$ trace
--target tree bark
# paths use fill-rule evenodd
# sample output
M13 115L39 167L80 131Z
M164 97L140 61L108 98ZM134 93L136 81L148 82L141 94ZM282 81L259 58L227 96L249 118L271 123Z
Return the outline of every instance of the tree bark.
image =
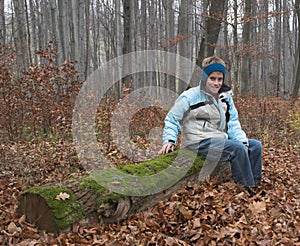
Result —
M234 5L233 9L234 13L233 34L233 54L234 59L233 64L233 85L234 89L238 89L239 85L239 78L238 74L239 64L238 43L238 4L237 0L234 0Z
M128 1L123 1L123 34L124 32L123 39L123 53L124 55L127 54L132 51L131 48L132 47L131 44L133 41L133 37L131 37L132 32L131 31L132 26L131 25L131 21L133 17L134 16L131 16L132 1L130 0L126 0ZM127 88L131 88L131 76L125 76L122 80L122 84ZM123 64L124 65L128 66L130 64L126 64L126 61L124 61Z
M37 7L34 3L33 0L30 0L29 3L30 13L30 17L31 21L30 22L31 38L32 54L33 62L34 64L38 64L38 58L36 53L38 49L38 43L37 24Z
M170 187L158 193L144 196L128 196L112 192L111 189L107 189L103 187L90 176L81 176L70 179L61 184L54 184L52 183L42 187L34 187L24 191L19 200L19 205L16 212L21 216L25 214L27 222L35 224L40 229L55 233L69 230L73 223L89 224L92 223L110 223L119 222L125 219L130 215L154 205L160 201L168 198L173 194L184 187L190 182L201 182L199 174L204 162L203 158L197 157L187 174ZM146 170L146 173L150 171L154 174L159 172L157 165L157 160L160 160L165 163L164 159L157 159L156 160L129 165L131 169L127 167L126 171L131 170L132 174ZM215 176L220 175L219 178L228 178L230 175L230 168L228 163L218 164L215 170L208 176ZM190 158L180 157L179 163L184 166L190 159ZM168 154L157 158L175 157L175 152ZM167 162L171 166L173 158L169 158ZM60 194L70 196L64 199Z
M292 96L293 101L297 101L295 100L297 99L300 86L300 32L299 27L298 28L298 64L295 79L293 91L291 96ZM298 26L299 26L300 22L300 0L296 0L295 3L295 7L298 19Z
M179 73L185 74L185 73L189 70L184 68L185 64L184 59L181 59L181 57L185 57L186 58L191 59L192 52L191 51L191 39L192 41L191 34L192 33L191 26L192 4L191 0L187 0L189 1L181 1L180 8L179 7L178 28L178 39L180 40L178 46L179 54L180 56L179 61L181 70L180 68ZM183 82L179 81L178 86L178 94L181 94L185 89L186 91L186 84Z
M241 80L241 89L242 95L244 95L248 94L249 90L249 84L251 67L250 56L250 51L246 49L250 46L251 26L251 4L252 4L250 0L246 0L245 3L243 33L243 46L246 51L244 55L242 57Z
M222 0L220 1L211 1L211 3L209 15L206 20L206 27L205 36L201 41L200 48L198 52L197 63L197 65L200 65L205 57L206 56L212 56L214 53L216 43L217 45L218 37L220 32L221 26L223 19L224 14L223 13L225 8L226 0Z
M17 58L18 71L22 71L27 69L29 64L28 56L28 46L27 33L25 28L24 27L25 22L26 24L26 20L25 13L26 13L25 2L23 1L18 0L14 0L13 3L15 13L14 26L14 31L13 29L16 52L18 59Z
M59 36L61 51L61 60L63 61L67 60L68 36L69 32L67 30L67 8L65 0L61 0L57 2L58 8L58 24Z
M78 1L76 0L71 0L71 3L69 12L70 16L69 20L70 22L70 42L71 56L70 58L72 62L78 61L79 43L78 36L79 38L78 31L78 24L77 26L78 20Z
M173 7L174 1L172 0L163 0L163 5L165 9L165 17L166 15L165 21L166 33L165 44L164 49L169 52L174 53L175 53L176 49L175 42L175 20ZM166 75L166 79L162 81L162 86L166 87L172 91L176 91L176 85L174 76ZM172 60L171 62L170 57L167 61L168 64L171 64Z
M6 38L6 31L5 16L4 5L4 1L0 1L0 44L3 45L7 42L5 40Z

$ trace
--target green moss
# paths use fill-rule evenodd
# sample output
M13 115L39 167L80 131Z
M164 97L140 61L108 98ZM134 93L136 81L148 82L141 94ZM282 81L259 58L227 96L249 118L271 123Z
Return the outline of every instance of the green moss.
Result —
M140 196L146 195L150 192L153 193L161 187L169 187L185 176L199 171L203 165L204 161L203 159L192 152L188 150L178 150L168 154L160 155L156 158L148 161L111 168L104 170L96 170L91 173L91 178L98 182L103 186L107 187L107 189L112 190L121 194L130 194ZM130 176L123 175L128 173Z
M87 176L82 178L80 186L80 189L85 190L91 190L92 192L100 197L100 199L96 202L95 207L99 207L102 204L104 204L110 201L117 201L124 197L124 196L118 193L110 192L106 190L107 189L98 183L94 178L90 176Z
M96 180L89 176L86 177L83 177L82 181L81 179L80 189L87 190L92 190L94 194L100 195L105 192L106 189L102 186Z
M135 164L130 164L122 166L118 166L117 168L122 171L129 174L133 174L142 176L151 175L152 175L161 171L165 169L170 165L174 158L173 158L169 155L160 155L160 156L152 160L139 163Z
M33 187L23 192L22 195L31 194L36 194L44 198L49 207L53 213L54 217L55 217L58 228L62 229L68 226L84 217L84 212L80 204L76 200L72 192L68 189L63 188L47 187ZM69 194L71 196L67 199L63 200L57 200L56 198L61 192Z
M120 170L126 173L142 176L152 175L164 170L170 166L178 154L180 150L177 150L171 153L160 155L156 158L151 160L134 164L132 164L116 167ZM194 158L195 154L188 150L181 150L180 154L181 156L185 156L188 158ZM198 157L197 156L195 161L198 163L194 163L193 166L195 165L199 167L203 166L203 159Z
M190 174L200 171L204 163L205 159L204 160L201 156L197 155L195 159L193 164L189 170L187 174L189 175Z

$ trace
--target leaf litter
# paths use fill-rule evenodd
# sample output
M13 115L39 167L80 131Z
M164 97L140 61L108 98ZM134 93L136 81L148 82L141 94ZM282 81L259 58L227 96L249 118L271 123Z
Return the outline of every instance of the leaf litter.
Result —
M190 183L167 199L160 202L144 211L136 213L123 222L105 225L93 224L86 226L74 224L71 231L56 235L36 229L34 225L26 223L24 218L18 218L15 212L20 194L24 189L36 185L42 185L52 180L60 182L75 175L80 175L84 171L78 162L72 142L66 141L49 142L45 141L27 142L8 142L0 146L0 162L1 172L0 183L2 188L0 192L0 241L5 245L138 245L300 245L300 181L299 132L286 117L289 102L274 98L265 98L263 102L266 106L262 107L262 103L250 99L239 99L238 104L242 124L250 137L261 139L264 147L263 164L263 182L258 189L266 191L266 196L258 195L251 197L238 185L229 180L223 182L217 179L206 180L200 184ZM140 112L133 120L132 125L140 119L144 122L131 129L140 132L138 140L140 145L148 146L147 132L141 125L148 126L145 121L144 112ZM129 161L118 152L115 146L102 140L98 145L106 149L107 156L117 163L122 160L125 164ZM151 125L162 125L164 113L151 107L147 113L151 113L157 121ZM256 118L255 123L247 118L247 112L252 112L251 117ZM109 130L106 125L98 127L104 133ZM64 194L60 194L58 199L68 199ZM295 107L294 111L299 113L299 103ZM273 111L276 111L276 119L274 119ZM257 109L267 108L267 111Z

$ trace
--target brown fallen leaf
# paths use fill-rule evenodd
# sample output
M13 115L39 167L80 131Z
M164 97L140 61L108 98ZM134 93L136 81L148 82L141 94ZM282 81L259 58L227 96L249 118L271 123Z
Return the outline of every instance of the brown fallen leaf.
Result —
M18 228L14 222L10 222L10 223L7 228L7 231L3 230L3 233L10 237L18 237L22 231L22 230L19 226Z
M23 215L19 218L19 221L17 221L21 224L25 223L26 219L26 217L27 216Z
M259 202L258 200L258 202L254 201L253 203L249 205L249 209L251 210L252 214L258 214L262 212L266 211L266 203L263 201Z
M186 207L182 205L179 205L178 208L180 212L184 217L186 219L191 219L192 217L192 211L190 210Z
M197 218L193 220L193 228L195 229L201 227L201 222L200 218Z
M70 198L70 195L69 194L64 192L60 192L56 197L55 199L58 200L66 200Z

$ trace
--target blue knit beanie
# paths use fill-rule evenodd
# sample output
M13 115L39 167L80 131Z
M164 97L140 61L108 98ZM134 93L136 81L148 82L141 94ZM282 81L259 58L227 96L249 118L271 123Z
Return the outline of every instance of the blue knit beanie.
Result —
M226 70L225 66L219 63L213 63L209 65L204 68L202 72L202 78L201 80L202 84L205 84L210 74L217 71L223 73L225 79L226 71ZM223 80L224 82L224 79Z

